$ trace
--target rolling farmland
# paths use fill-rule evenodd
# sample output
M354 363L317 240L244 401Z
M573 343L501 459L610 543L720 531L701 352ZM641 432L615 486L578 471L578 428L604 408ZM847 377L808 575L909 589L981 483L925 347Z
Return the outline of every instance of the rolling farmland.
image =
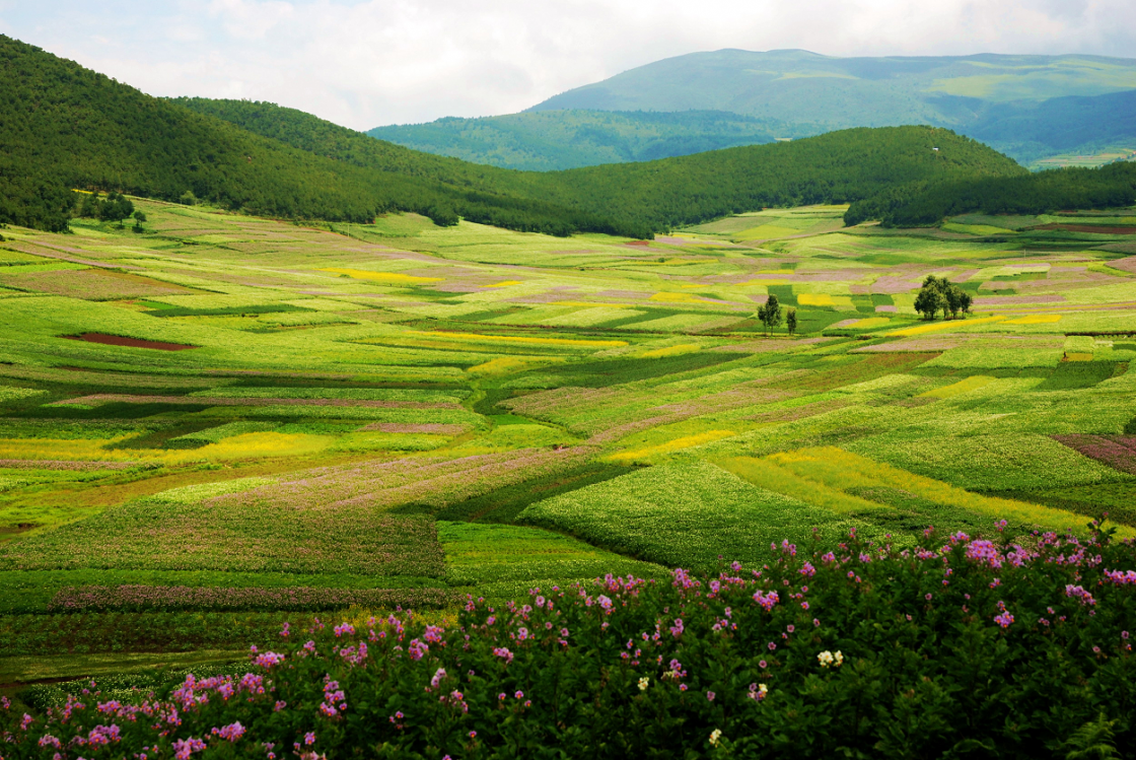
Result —
M148 219L143 233L76 219L72 236L4 228L0 260L0 584L0 683L91 672L98 661L190 663L189 651L208 650L221 662L246 643L275 635L281 621L336 610L435 609L443 617L468 593L498 600L611 572L663 578L673 566L712 569L719 555L751 563L780 539L834 543L854 529L861 538L912 547L925 527L983 535L1001 518L1015 537L1075 529L1107 510L1123 538L1136 536L1136 373L1136 213L956 218L937 230L840 229L841 207L766 210L682 230L649 242L593 235L555 238L470 224L443 229L416 215L390 215L371 225L303 226L137 198ZM974 297L966 320L923 322L913 310L914 296L928 273L946 277ZM754 314L771 294L799 315L797 335L763 327Z

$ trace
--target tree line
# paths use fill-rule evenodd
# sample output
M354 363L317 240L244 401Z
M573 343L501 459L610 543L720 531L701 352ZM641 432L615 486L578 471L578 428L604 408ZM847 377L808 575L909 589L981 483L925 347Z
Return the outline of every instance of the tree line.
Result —
M1124 162L1096 168L1064 168L1017 176L959 178L940 182L923 182L894 188L882 194L852 204L845 216L845 223L852 224L875 218L887 227L912 227L933 225L950 216L968 213L1034 215L1057 211L1131 206L1136 200L1136 163Z

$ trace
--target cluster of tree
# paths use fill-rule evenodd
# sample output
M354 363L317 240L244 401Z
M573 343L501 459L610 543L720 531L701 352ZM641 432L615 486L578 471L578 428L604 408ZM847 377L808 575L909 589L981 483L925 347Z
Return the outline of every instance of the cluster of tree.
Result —
M970 294L944 277L938 277L934 275L928 275L924 280L921 288L914 302L914 309L926 319L934 319L937 312L942 311L944 319L955 318L962 314L969 313L972 302L972 298Z
M144 232L142 225L147 219L145 213L134 208L134 204L125 196L116 192L110 192L105 199L101 199L98 191L91 192L80 192L81 199L76 203L75 214L80 217L87 218L94 218L108 222L117 222L121 228L124 220L133 217L134 221L133 232Z
M764 326L767 334L782 323L783 312L778 297L774 294L769 294L767 301L756 311L756 317ZM783 314L788 334L793 335L796 331L798 322L796 308L790 308Z
M96 218L104 221L121 222L135 213L134 206L130 200L121 194L114 192L109 193L105 199L100 198L99 192L82 193L82 198L78 206L77 216L88 218Z
M937 224L947 217L967 213L1036 215L1055 211L1129 206L1136 202L1136 163L1116 163L1095 169L1075 168L1057 169L1019 176L955 178L947 181L914 183L895 188L883 194L852 204L845 216L845 223L853 224L868 219L879 219L884 226L911 227Z

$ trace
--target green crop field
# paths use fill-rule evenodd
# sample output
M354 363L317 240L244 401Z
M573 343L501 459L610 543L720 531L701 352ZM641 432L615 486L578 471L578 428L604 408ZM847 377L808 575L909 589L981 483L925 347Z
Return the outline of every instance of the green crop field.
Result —
M670 567L711 568L720 557L755 563L781 539L833 545L854 529L861 538L910 547L926 526L983 535L1001 518L1016 536L1074 530L1107 510L1124 538L1136 536L1136 372L1136 251L1124 226L1133 216L960 217L933 231L839 226L845 206L768 210L703 224L648 242L590 234L564 239L463 223L443 229L416 215L388 215L369 225L306 226L138 199L147 219L143 232L77 219L68 235L6 227L0 249L0 598L0 670L16 680L105 672L117 656L123 669L186 661L184 650L208 649L208 662L272 633L284 616L350 609L356 616L407 605L449 616L466 594L501 600L610 573L662 578ZM913 308L922 279L933 272L973 296L966 319L924 321ZM798 314L797 332L763 325L755 314L772 294ZM29 666L45 630L60 631L50 658Z

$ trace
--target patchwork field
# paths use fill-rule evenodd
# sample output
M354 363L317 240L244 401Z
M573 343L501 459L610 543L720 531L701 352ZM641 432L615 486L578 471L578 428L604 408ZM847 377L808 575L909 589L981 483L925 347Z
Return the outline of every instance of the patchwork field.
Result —
M1081 528L1106 510L1123 537L1136 532L1136 211L1020 218L962 216L935 230L840 229L841 207L767 210L675 232L652 242L583 235L565 240L462 223L446 230L412 214L322 229L136 199L149 220L142 233L79 219L68 236L5 228L0 246L0 655L0 684L101 672L186 662L191 649L223 662L232 649L275 634L282 619L353 607L360 613L409 606L446 616L467 593L495 600L605 574L663 575L673 566L712 568L720 556L751 562L772 541L836 543L851 530L873 540L909 545L926 526L983 535L1001 518L1016 536ZM946 277L973 296L967 319L922 321L913 309L915 294L928 273ZM763 327L755 313L771 294L798 313L797 334Z

